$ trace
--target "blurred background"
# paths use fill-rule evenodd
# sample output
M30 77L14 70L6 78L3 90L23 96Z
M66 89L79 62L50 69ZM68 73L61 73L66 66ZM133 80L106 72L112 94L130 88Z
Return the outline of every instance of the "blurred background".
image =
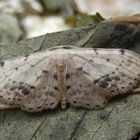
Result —
M90 25L115 16L130 15L136 14L140 12L140 1L138 0L0 0L0 44L6 44L12 42L18 41L25 38L29 38L34 37L48 33L65 30L68 29L75 27L80 27Z

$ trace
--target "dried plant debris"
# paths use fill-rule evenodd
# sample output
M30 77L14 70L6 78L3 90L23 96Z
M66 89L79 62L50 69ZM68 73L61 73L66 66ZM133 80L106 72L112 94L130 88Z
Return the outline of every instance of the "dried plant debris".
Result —
M136 15L128 16L122 16L114 17L108 20L120 22L125 22L130 23L128 22L133 23L140 23L140 14L134 14Z
M98 48L94 49L90 48L80 48L69 46L59 46L52 49L42 52L35 53L25 56L21 57L17 57L12 59L1 62L0 77L0 102L12 105L15 105L26 111L31 112L36 112L41 111L45 109L55 109L60 103L62 109L66 109L68 103L73 106L77 107L81 107L89 109L97 109L104 108L107 104L109 100L117 95L124 94L133 90L140 82L140 56L134 52L122 49L102 49Z

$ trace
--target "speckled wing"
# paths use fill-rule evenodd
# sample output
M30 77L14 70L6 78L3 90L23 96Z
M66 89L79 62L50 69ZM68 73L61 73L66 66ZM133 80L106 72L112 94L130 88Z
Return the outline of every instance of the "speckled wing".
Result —
M70 53L72 54L71 63L69 66L67 74L70 77L66 79L67 87L67 93L66 93L68 101L71 105L83 107L88 108L100 108L104 107L110 98L120 94L123 94L130 91L140 83L140 56L137 54L133 52L127 50L119 49L90 49L86 48L88 49L75 49Z
M44 109L55 108L59 102L60 100L60 96L57 90L58 83L56 78L52 76L55 75L56 71L52 64L54 62L50 60L50 55L47 51L39 53L36 53L23 57L16 58L8 60L1 62L0 71L0 102L3 102L9 104L17 105L23 109L27 111L32 111L30 112L36 111L40 111Z
M69 46L60 46L48 51L37 53L32 54L28 56L16 58L9 60L0 63L0 102L16 105L27 111L34 112L40 111L44 109L53 109L59 104L60 100L67 101L73 106L89 108L103 108L107 103L109 99L116 96L116 95L123 94L130 91L140 83L140 56L137 54L127 50L119 49L88 49L76 48Z

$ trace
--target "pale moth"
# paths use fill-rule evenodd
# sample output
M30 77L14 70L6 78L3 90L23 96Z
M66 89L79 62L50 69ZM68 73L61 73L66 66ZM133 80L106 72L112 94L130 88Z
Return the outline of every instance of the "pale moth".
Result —
M6 104L15 105L19 107L23 110L30 112L36 112L41 111L47 109L51 109L55 108L60 104L62 109L66 108L67 104L77 107L81 107L89 109L97 109L104 108L107 104L109 100L117 95L124 94L131 91L140 84L140 55L128 50L120 49L104 49L98 48L94 49L90 48L79 48L71 46L59 46L42 52L34 53L27 56L18 57L8 60L6 60L0 63L0 102Z

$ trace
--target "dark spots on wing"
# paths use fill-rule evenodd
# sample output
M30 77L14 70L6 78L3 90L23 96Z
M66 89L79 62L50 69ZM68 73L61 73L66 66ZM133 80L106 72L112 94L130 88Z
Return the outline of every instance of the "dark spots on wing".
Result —
M40 76L39 76L36 78L37 80L43 77L42 76L41 74Z
M23 88L22 91L22 92L24 95L28 95L30 92L31 91L27 88Z
M126 75L125 74L120 72L119 74L113 75L116 73L112 72L111 74L107 74L103 76L98 79L95 80L94 83L95 84L99 85L101 87L109 90L110 92L115 93L119 93L119 90L125 88L125 86L124 88L122 83L122 86L119 85L122 77L123 80L123 76L125 79ZM129 83L129 85L132 85L132 83Z
M112 73L113 74L115 74L114 70Z
M27 108L31 111L34 109L32 108Z
M104 101L103 104L104 105L107 103Z
M69 49L69 47L65 46L63 46L63 49Z
M119 49L119 50L122 56L123 54L124 56L125 50L124 49Z
M34 111L35 110L35 108L30 107L26 109L28 109L28 111ZM38 110L39 110L43 107L41 106L39 106L36 108ZM23 105L22 108L25 109L27 108Z
M12 91L16 88L13 87L9 89L11 90L9 91Z
M35 87L22 82L20 82L18 86L12 87L11 90L15 90L16 89L20 90L23 95L28 95L29 94L31 89L34 88L35 88Z
M41 109L42 107L43 106L38 106L37 109Z
M30 54L26 54L25 56L26 58L30 56Z
M12 81L13 84L17 82L16 81Z
M135 78L134 81L138 81L139 80Z
M17 66L16 68L15 66L15 70L18 70Z
M101 107L99 105L95 105L96 109L97 108Z
M51 102L50 105L54 105L54 102Z
M9 98L11 97L7 98L9 100L12 98Z
M118 87L116 90L119 91Z
M71 88L70 84L69 86L68 84L66 87L67 90Z
M55 93L51 91L49 92L49 96L55 97ZM48 93L47 92L47 94L48 94Z
M66 80L68 80L70 78L70 74L68 73L66 73Z
M77 103L81 104L83 102L80 101Z
M97 50L99 50L97 48L93 48L93 51L97 54L98 54Z
M82 72L85 74L90 74L85 71Z
M0 96L0 98L3 98L3 96Z
M25 58L24 61L26 61L28 59L29 55L28 53L26 56L25 54Z
M32 67L34 67L34 65L29 65Z
M106 88L108 86L108 82L104 80L105 81L100 81L99 79L99 84L101 87Z
M120 77L116 76L115 76L111 78L114 78L112 79L119 81L120 79Z
M82 67L80 67L76 69L78 70L76 71L83 72L85 74L89 74L85 71L84 71Z
M80 67L76 69L79 71L83 71L83 69L84 68Z
M114 92L116 91L113 89L109 91Z
M30 86L30 89L35 89L35 87L34 86Z
M57 74L54 74L53 77L55 80L58 80L58 78Z
M121 77L125 77L126 75L124 73L120 73Z
M108 96L106 96L105 99L108 100L111 98Z
M98 84L98 79L97 79L93 81L95 85L97 82Z
M26 55L25 56L25 57L29 57L29 54L28 54Z
M106 59L107 62L111 61L108 59L110 58Z
M21 85L18 87L18 91L19 90L23 89L23 85Z
M117 70L119 70L118 66L116 69Z
M106 76L106 81L109 81L107 82L112 81L111 78L107 77Z
M130 83L129 81L129 85L132 85L131 81Z
M0 62L1 67L3 67L5 63L4 62Z
M53 88L56 90L58 90L58 87L56 86Z
M23 82L19 82L19 85L25 84Z
M75 104L77 104L77 101L75 100L71 101Z
M42 71L45 75L49 73L48 72L47 70L42 70Z
M91 105L89 103L85 103L87 104L85 105L89 107Z
M89 62L93 62L92 58L90 61L89 59Z
M64 46L61 48L69 50L69 49L73 49L69 46Z
M22 107L25 109L26 107L23 105Z

